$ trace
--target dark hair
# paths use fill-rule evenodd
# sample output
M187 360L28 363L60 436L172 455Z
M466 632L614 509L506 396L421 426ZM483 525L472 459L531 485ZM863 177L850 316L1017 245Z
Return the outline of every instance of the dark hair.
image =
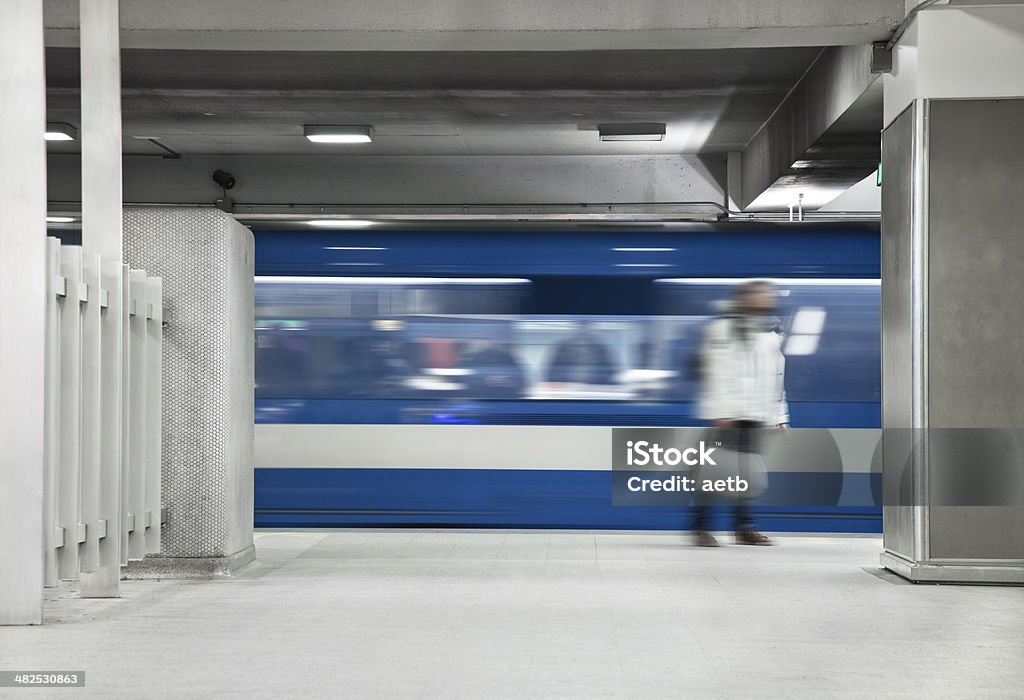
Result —
M739 299L763 289L769 289L774 286L772 282L762 279L756 279L752 280L748 280L738 285L734 288L733 295L734 299Z

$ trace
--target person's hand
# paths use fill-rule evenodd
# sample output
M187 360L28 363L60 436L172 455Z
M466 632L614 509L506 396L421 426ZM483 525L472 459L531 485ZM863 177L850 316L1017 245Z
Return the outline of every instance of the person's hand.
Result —
M789 436L789 425L786 423L781 423L776 426L776 429L784 436Z
M721 429L730 429L735 427L735 421L728 419L717 419L713 421L713 427Z

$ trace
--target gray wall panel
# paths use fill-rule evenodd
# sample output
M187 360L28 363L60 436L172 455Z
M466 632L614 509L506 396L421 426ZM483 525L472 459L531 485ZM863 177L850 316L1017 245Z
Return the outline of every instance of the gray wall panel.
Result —
M943 100L930 103L930 150L929 363L930 427L1024 427L1024 404L1020 392L1024 387L1024 161L1024 100Z
M883 454L883 479L886 502L899 502L898 494L906 487L907 452L910 435L908 430L912 421L912 365L911 228L912 222L914 106L902 113L883 133L882 140L882 363L884 449ZM883 512L884 545L887 549L908 556L912 553L912 525L910 508L903 506L885 506Z
M934 100L930 105L929 178L929 420L931 428L971 428L1024 427L1024 280L1024 100ZM1019 508L975 506L930 509L931 556L937 558L1024 558L1024 515ZM931 450L929 468L934 483L953 475L951 470L983 470L987 465L944 459L949 451Z

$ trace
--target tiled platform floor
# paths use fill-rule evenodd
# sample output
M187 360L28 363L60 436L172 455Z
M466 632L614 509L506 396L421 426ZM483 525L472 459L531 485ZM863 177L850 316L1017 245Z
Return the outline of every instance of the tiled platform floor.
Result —
M536 697L711 698L1024 697L1024 587L914 586L879 570L877 537L781 537L777 547L694 548L679 534L488 531L261 531L256 535L259 561L234 578L214 581L125 581L121 600L80 600L68 585L50 593L44 627L0 629L0 670L86 670L86 689L0 690L1 697L245 698Z

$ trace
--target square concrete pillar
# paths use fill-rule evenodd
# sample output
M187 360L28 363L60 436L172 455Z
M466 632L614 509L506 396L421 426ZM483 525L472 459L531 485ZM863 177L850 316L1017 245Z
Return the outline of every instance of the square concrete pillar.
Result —
M883 219L882 223L884 492L884 566L916 582L1024 583L1024 406L1019 393L1024 383L1024 274L1024 249L1020 242L1024 200L1021 196L1021 164L1024 159L1024 99L917 99L883 131Z
M166 511L161 554L129 565L130 576L209 576L229 573L253 560L254 300L254 243L252 233L224 212L211 208L157 207L126 207L124 211L124 257L130 266L162 278L164 299L162 504Z
M1024 405L1019 396L1024 380L1024 302L1024 248L1021 243L1024 202L1021 187L1024 152L1024 72L1015 69L1024 62L1024 8L1013 4L941 3L920 10L893 50L892 72L884 77L884 127L882 139L883 478L885 495L883 565L916 582L1024 583Z

